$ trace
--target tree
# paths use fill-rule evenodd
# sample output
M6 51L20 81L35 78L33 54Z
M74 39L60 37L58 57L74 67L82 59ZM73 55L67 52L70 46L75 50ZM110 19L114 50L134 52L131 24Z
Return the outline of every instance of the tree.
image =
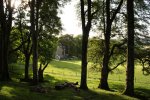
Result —
M99 86L99 88L107 90L110 90L108 84L107 79L108 81L109 68L108 63L109 65L110 55L110 42L111 30L112 24L117 14L121 8L122 4L123 4L123 0L121 0L119 4L116 9L115 11L114 9L114 13L111 13L110 10L110 2L111 4L110 0L106 0L106 11L105 9L106 13L106 26L104 30L105 30L104 33L105 31L104 36L104 52L105 50L104 55L102 67L101 74L101 78Z
M136 49L138 48L135 48L135 58L137 62L139 62L142 67L143 76L144 75L149 75L150 73L150 56L149 43L148 44L144 46L141 48L141 45L140 48Z
M127 7L128 23L128 27L127 25L128 29L128 41L127 48L128 46L127 55L127 69L126 73L127 71L126 76L126 87L124 93L125 94L131 96L135 95L134 94L134 0L127 0Z
M60 7L59 1L53 0L49 1L51 0L46 0L42 2L39 1L38 3L39 5L39 18L37 15L38 20L39 21L35 23L39 26L35 29L38 29L37 34L38 32L38 43L39 41L38 46L39 46L38 51L39 52L38 56L40 64L38 71L38 77L40 82L44 81L44 79L43 75L44 71L54 56L54 51L56 51L56 41L57 41L56 37L62 29L61 22L60 23L60 18L58 17L58 13L59 5ZM41 5L39 4L40 2L41 4ZM48 16L50 17L45 17Z
M28 2L23 1L22 2L18 8L17 9L17 13L18 13L17 17L15 21L15 25L17 26L19 31L21 35L20 39L22 43L22 46L20 50L24 55L25 59L25 66L24 77L24 81L29 81L29 69L30 57L32 52L31 39L31 32L29 32L29 26L26 24L30 23L26 20L27 18L28 16L29 18L28 14L27 7L29 7L27 3Z
M91 0L87 0L87 24L86 21L85 9L84 5L85 7L85 2L84 0L80 0L81 12L82 27L82 63L81 67L82 65L81 70L81 81L80 88L82 89L86 89L84 90L88 89L87 84L87 52L88 40L89 34L91 27L92 18L91 9Z
M44 81L43 73L44 71L47 67L50 62L54 57L54 54L56 50L56 38L50 34L42 33L46 35L42 36L42 34L39 40L39 52L38 50L39 54L39 60L40 64L38 72L39 81L42 82Z
M0 79L6 81L10 79L8 68L8 58L9 42L9 38L12 26L12 19L13 9L12 5L14 5L11 0L7 0L5 1L1 0L0 3L0 11L1 19L0 17L1 31L1 39L0 41L1 45L0 43L2 50L1 48L0 56L1 56L0 58L1 62L0 61L1 66L0 64L1 72Z
M92 64L92 65L90 69L91 69L97 72L101 71L104 52L104 39L100 39L99 37L94 37L89 40L88 53L88 61L93 63ZM111 39L110 42L110 47L112 48L110 54L111 56L109 62L109 72L112 72L121 65L125 63L126 59L125 53L124 53L126 50L126 45L123 45L127 42L125 40L121 40Z

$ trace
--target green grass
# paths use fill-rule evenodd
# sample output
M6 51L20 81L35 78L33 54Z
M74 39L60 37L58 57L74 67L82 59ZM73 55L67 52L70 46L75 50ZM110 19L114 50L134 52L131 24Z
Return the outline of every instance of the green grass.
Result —
M119 73L118 71L114 71L112 75L110 73L108 82L110 87L114 92L106 91L97 88L99 83L100 76L100 72L94 72L88 69L88 79L87 84L88 82L89 91L85 91L79 90L81 91L77 92L73 89L69 89L69 88L62 90L58 91L54 89L54 86L59 83L62 83L66 81L75 82L77 81L80 82L81 62L79 61L72 61L74 60L66 61L59 61L53 60L49 65L45 71L45 75L44 78L49 81L48 82L42 83L40 84L48 89L48 93L39 93L30 91L30 87L28 83L22 82L20 82L18 78L23 77L22 73L24 68L22 64L14 65L11 66L11 67L15 73L20 73L18 74L11 74L16 78L11 78L14 80L10 82L1 82L0 85L0 100L101 100L99 99L108 100L136 100L136 98L129 97L124 95L122 95L122 93L125 87L125 69L124 67L120 67ZM144 76L141 71L140 67L137 66L135 69L135 92L138 98L139 94L141 98L142 95L142 99L146 99L144 98L143 97L146 97L150 99L150 77L148 76ZM20 69L18 70L15 69Z
M0 88L1 88L0 95L0 100L101 100L99 99L108 100L130 100L137 99L126 96L122 95L119 93L115 92L111 92L97 89L93 90L85 91L80 90L79 92L74 91L76 90L70 89L66 89L58 91L52 88L53 87L49 88L48 93L40 93L32 92L29 90L29 86L26 84L25 84L18 82L11 82L7 83L2 83L5 85L1 85Z

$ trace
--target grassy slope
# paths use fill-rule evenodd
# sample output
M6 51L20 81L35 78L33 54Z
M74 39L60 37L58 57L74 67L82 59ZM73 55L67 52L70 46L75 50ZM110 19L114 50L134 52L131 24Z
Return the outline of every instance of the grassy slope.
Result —
M0 100L101 100L99 99L108 100L130 100L137 99L126 96L120 94L116 92L112 92L96 89L97 90L82 91L76 92L75 90L71 89L66 89L58 91L54 89L49 87L48 92L49 93L39 93L31 92L29 89L28 85L26 84L15 82L8 82L10 83L5 83L5 85L1 85L0 88L1 88L0 95Z
M80 61L53 61L48 67L45 71L45 79L49 81L48 83L40 84L48 88L48 93L39 93L31 92L27 83L21 83L17 80L15 80L15 82L4 83L0 84L0 100L47 100L101 100L99 99L108 100L131 100L136 99L127 96L121 95L122 91L124 90L125 70L126 69L121 69L123 73L117 74L115 73L118 73L118 71L114 72L115 74L110 74L109 77L109 84L111 89L118 92L111 92L98 89L97 88L97 87L99 83L100 73L92 72L89 69L88 74L88 87L91 89L88 91L84 91L80 90L80 92L76 92L75 90L71 89L66 89L59 91L55 91L57 90L53 89L55 84L59 83L63 83L65 81L77 82L76 81L80 82ZM143 76L140 69L138 68L136 68L135 75L136 76L135 89L136 93L143 95L148 97L150 93L150 84L144 84L149 82L150 78L149 76Z

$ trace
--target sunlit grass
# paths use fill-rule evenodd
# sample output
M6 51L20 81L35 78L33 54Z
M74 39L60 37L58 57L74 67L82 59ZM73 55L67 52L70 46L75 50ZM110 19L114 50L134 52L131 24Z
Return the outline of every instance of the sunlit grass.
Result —
M67 79L72 80L69 78L78 79L79 81L81 74L81 62L79 61L58 61L54 60L54 62L53 60L45 71L45 74L55 75L53 76L64 79ZM126 68L124 67L119 67L118 69L109 74L109 80L110 84L111 82L115 83L119 82L124 84L126 79ZM143 84L144 85L150 84L150 77L148 76L146 76L142 74L142 70L140 66L135 66L135 77L134 82L135 80L135 85ZM89 81L89 85L91 83L95 83L99 82L100 76L101 73L99 72L94 72L89 70L89 66L88 65L88 70L87 77ZM90 81L94 81L95 82L90 82Z
M45 80L48 80L48 82L40 84L43 86L48 88L48 93L41 93L31 92L29 88L30 88L29 84L27 83L21 83L18 78L21 76L23 78L24 68L23 64L17 64L19 65L14 64L12 68L17 73L19 73L19 75L13 75L13 82L5 83L0 83L0 100L101 100L99 99L106 100L136 100L136 98L129 97L124 95L122 95L122 93L125 87L125 71L126 73L125 67L120 67L120 69L119 74L117 70L110 74L109 75L109 80L108 80L110 88L115 92L105 91L97 88L99 84L100 78L100 72L94 72L89 70L89 65L88 67L88 71L87 82L89 89L89 91L84 91L80 90L80 92L76 92L74 89L70 89L68 88L60 91L54 90L54 86L59 83L64 83L65 81L74 82L78 81L80 84L81 68L81 62L72 60L68 61L61 61L53 60L46 69L44 75ZM143 96L149 97L150 91L150 86L149 82L150 78L149 76L144 76L141 71L140 67L137 66L135 69L135 78L136 76L135 83L135 90L136 94L145 95ZM32 68L30 66L30 72L32 72Z

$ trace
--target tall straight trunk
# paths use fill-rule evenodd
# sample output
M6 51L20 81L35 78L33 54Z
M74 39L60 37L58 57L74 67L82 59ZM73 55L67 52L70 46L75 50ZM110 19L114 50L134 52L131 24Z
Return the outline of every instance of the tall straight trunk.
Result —
M1 76L2 75L2 31L1 31L1 27L0 27L0 47L1 49L0 49L0 81L2 77ZM0 25L1 26L1 25Z
M82 41L82 57L81 72L81 81L80 88L84 89L88 89L87 84L87 62L86 55L87 57L86 52L87 52L86 49L86 45L88 45L84 42L86 41L85 38L86 38L85 35L85 21L84 6L84 0L80 0L80 2L81 6L80 4L81 9L81 13L82 27L82 34L83 32Z
M83 34L82 43L82 64L81 77L81 81L80 88L84 89L88 89L87 84L87 52L88 38L84 35Z
M33 67L32 65L33 69L33 84L38 84L38 77L37 73L38 61L38 57L37 42L37 35L35 29L35 0L32 0L31 3L31 19L30 17L31 27L32 40L33 52Z
M30 55L28 54L26 54L25 59L25 75L24 79L27 80L29 80L29 65Z
M1 66L0 64L0 71L1 69L0 73L1 71L0 75L1 75L0 79L2 80L3 69L4 63L4 58L3 60L4 54L4 39L5 25L5 16L4 11L3 0L0 0L0 11L1 19L0 17L1 31L1 36L0 40L1 38L0 44L1 42L0 46L1 44L1 50L0 54L1 58L0 56L1 63L0 61Z
M12 15L13 9L11 7L11 1L9 1L8 12L9 10L8 18L5 30L5 33L4 38L5 36L4 45L4 64L3 77L2 75L3 79L4 80L10 80L9 72L8 65L8 59L9 45L9 39L11 31L12 25Z
M81 4L80 2L81 6L81 12L82 26L82 30L83 34L82 39L82 63L81 67L82 65L81 70L81 81L80 88L85 90L88 89L87 84L87 52L88 40L89 34L91 27L91 23L92 19L91 16L92 18L91 13L91 0L87 0L88 6L88 11L87 20L87 24L84 23L86 23L85 21L85 17L84 4L84 0L80 0Z
M0 40L1 44L1 52L0 57L1 55L0 60L1 58L1 62L0 65L1 63L0 67L1 69L0 68L1 72L1 79L2 81L2 77L4 65L4 57L3 59L4 55L4 37L5 27L6 23L5 25L5 18L6 20L4 12L3 0L0 0L0 11L1 19L0 17L1 31L1 42Z
M1 80L5 81L10 80L10 78L8 68L8 50L9 38L11 30L12 24L12 15L13 9L11 7L11 1L8 1L8 5L7 8L8 10L6 14L8 14L7 17L9 18L6 18L6 16L4 12L4 4L3 0L1 0L0 3L0 7L1 21L0 19L1 26L1 30L2 32L1 37L2 35L1 39L2 37L1 43L2 47L1 51L2 49L1 54L1 60L2 58L1 62L1 66L0 64L1 68L1 72L2 70L1 76Z
M125 94L131 96L135 95L134 94L134 0L127 0L127 7L128 23L128 27L127 25L128 29L128 41L127 48L128 46L127 53L127 63L126 78L126 87L124 93Z

